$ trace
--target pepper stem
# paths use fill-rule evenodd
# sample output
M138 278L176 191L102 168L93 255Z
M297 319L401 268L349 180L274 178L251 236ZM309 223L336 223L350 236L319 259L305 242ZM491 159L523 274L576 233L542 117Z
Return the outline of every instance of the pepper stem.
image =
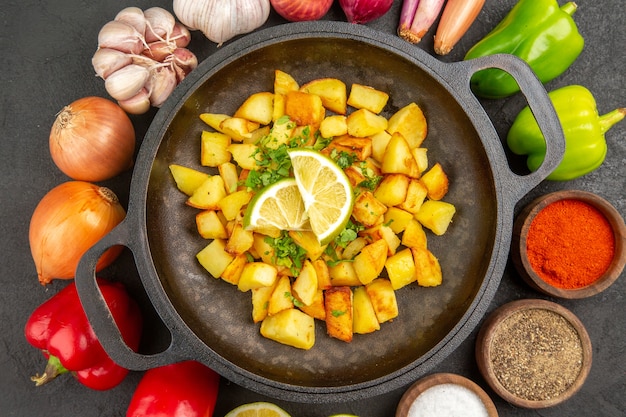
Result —
M570 15L571 15L576 11L578 6L577 5L575 2L571 1L560 7L560 8L562 11Z
M619 108L601 116L600 115L599 121L600 127L603 134L608 131L611 127L626 117L626 108Z
M40 386L49 382L58 376L64 373L67 373L68 371L61 363L57 357L50 355L43 374L41 375L37 374L30 379L35 383L36 386Z

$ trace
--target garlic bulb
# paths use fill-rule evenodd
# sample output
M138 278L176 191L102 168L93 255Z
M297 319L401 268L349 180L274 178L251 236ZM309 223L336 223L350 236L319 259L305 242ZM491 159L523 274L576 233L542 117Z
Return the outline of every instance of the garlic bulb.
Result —
M173 0L173 9L176 16L184 25L193 30L201 30L208 39L220 45L224 42L240 34L249 33L263 25L268 19L270 11L270 0Z
M139 8L130 6L120 11L113 20L105 24L101 29L98 36L98 48L92 58L92 65L97 75L105 80L105 88L111 97L117 100L119 105L129 114L143 114L152 106L160 107L178 84L198 65L197 57L186 48L191 39L190 31L168 11L159 7L153 7L143 11Z

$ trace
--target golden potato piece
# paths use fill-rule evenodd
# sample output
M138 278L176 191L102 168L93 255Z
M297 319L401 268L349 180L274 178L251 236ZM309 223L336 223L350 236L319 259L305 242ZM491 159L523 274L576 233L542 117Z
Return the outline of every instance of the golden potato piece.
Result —
M364 247L358 255L354 259L353 263L354 269L360 282L365 285L378 278L384 267L386 259L387 261L388 249L385 239L380 239Z
M198 117L205 123L217 131L223 133L221 129L221 123L232 116L226 114L212 113L203 113Z
M325 116L325 109L319 96L299 91L287 93L285 97L285 114L299 126L309 125L317 129L319 127Z
M369 137L377 134L387 129L388 125L387 119L366 109L359 109L350 114L347 119L348 134L354 137Z
M292 91L298 91L300 87L296 80L289 74L283 71L277 69L275 70L274 85L274 93L284 95Z
M362 191L356 198L353 207L352 215L354 219L361 223L366 227L371 227L379 223L379 221L387 210L387 206L377 199L373 193L369 191Z
M325 321L326 317L324 301L324 291L318 290L315 295L313 301L310 305L305 305L303 304L298 306L299 309L315 319Z
M435 200L441 200L445 196L448 191L449 184L449 180L440 163L438 161L433 167L422 175L421 179L428 191L428 198Z
M228 237L226 230L222 221L215 210L204 210L196 214L195 220L197 229L200 236L206 239L227 239Z
M414 218L409 221L403 233L401 241L402 245L411 248L427 248L427 237L425 232L420 222Z
M347 90L344 82L335 78L321 78L309 82L300 87L300 91L316 95L320 97L325 108L333 112L341 115L345 115L347 110Z
M395 131L392 135L389 141L384 154L381 166L381 172L385 174L403 174L416 179L420 174L417 163L412 154L409 144L401 133Z
M384 223L390 227L394 233L399 234L403 232L408 224L413 218L413 214L407 211L397 207L391 207L384 213Z
M225 251L226 241L219 239L215 239L199 252L197 253L196 257L200 264L215 278L219 278L227 267L233 261L234 256Z
M416 247L411 249L415 264L416 274L416 278L418 285L427 287L440 285L442 282L442 271L438 260L428 249Z
M294 305L290 277L283 275L278 278L275 287L269 300L268 309L268 315L274 315L284 310L293 309Z
M245 265L239 280L238 287L240 291L245 292L255 288L273 286L277 279L277 269L272 265L262 262L250 262Z
M306 259L304 262L299 274L296 278L292 286L293 293L304 305L309 306L313 303L318 291L318 286L316 270L310 260Z
M387 259L385 263L385 268L387 271L389 280L393 289L397 290L415 281L416 279L416 267L411 249L405 248Z
M435 235L443 235L447 230L456 211L455 206L447 202L434 200L427 200L422 206L419 211L415 216L418 221L425 227L431 230Z
M380 325L377 318L371 301L364 286L355 287L353 294L353 332L359 334L365 334L373 332L380 329Z
M391 320L398 316L399 312L395 292L392 287L391 282L387 279L379 278L366 285L366 291L369 296L380 324Z
M202 172L188 167L175 164L168 165L178 189L186 195L191 196L196 189L209 177L209 173Z
M387 131L391 134L398 132L404 136L411 148L419 147L426 137L427 133L427 124L426 119L421 109L416 103L412 102L399 110L389 118L387 129Z
M384 108L389 98L388 94L384 92L365 85L355 83L351 85L351 90L348 99L347 104L358 109L366 109L376 114L380 113Z
M235 117L230 117L223 120L220 124L220 132L221 132L227 135L234 141L241 142L251 137L252 133L260 127L260 123L253 122L243 118Z
M274 94L270 92L259 92L253 94L246 99L234 114L234 117L241 118L264 125L268 125L272 120L274 109Z
M345 342L351 342L353 338L353 321L352 292L349 286L337 286L325 291L325 302L326 324L327 332L329 336L336 338Z
M207 178L194 192L187 200L186 204L194 208L215 210L219 209L218 203L226 196L226 192L223 179L218 175L212 175Z
M297 309L286 309L272 316L267 316L262 322L260 328L260 333L267 338L286 345L306 350L310 349L315 344L315 326L314 319L305 313Z
M347 122L346 116L342 115L333 115L325 118L321 123L319 129L321 135L325 138L330 138L347 134Z
M396 206L404 202L406 198L410 179L409 177L403 174L386 174L374 192L376 199L388 207Z
M245 265L248 261L246 254L240 254L236 255L232 262L229 264L221 275L221 279L233 285L238 285L239 280L243 271Z

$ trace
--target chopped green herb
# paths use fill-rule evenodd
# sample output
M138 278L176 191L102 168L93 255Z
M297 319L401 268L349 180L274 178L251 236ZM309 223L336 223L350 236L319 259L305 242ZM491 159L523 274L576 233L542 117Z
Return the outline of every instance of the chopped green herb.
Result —
M331 313L332 316L335 317L339 317L346 314L348 312L344 310L332 310Z
M295 242L289 235L287 231L282 231L281 236L277 238L268 237L264 238L266 242L273 247L275 252L273 260L275 264L289 268L293 275L297 277L307 256L306 251L298 245Z

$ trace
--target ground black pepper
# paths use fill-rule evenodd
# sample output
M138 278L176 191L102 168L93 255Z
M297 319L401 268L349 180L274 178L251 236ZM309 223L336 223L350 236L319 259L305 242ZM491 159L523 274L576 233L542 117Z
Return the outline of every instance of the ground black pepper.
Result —
M502 322L495 331L491 344L491 354L492 367L499 382L509 392L523 399L534 401L550 400L564 393L576 380L582 368L583 360L583 349L581 339L574 327L559 314L549 310L537 308L516 312Z

